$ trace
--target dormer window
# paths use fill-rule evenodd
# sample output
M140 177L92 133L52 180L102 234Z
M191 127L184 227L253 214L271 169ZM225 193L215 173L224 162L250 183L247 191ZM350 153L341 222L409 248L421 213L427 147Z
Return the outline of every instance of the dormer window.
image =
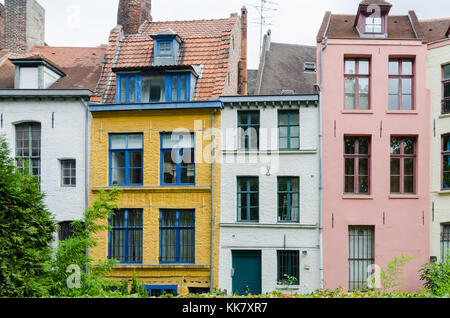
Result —
M174 31L169 28L158 33L150 36L154 42L154 50L153 57L152 66L171 65L177 65L179 60L179 54L181 50L182 40Z
M368 33L382 33L382 18L380 17L367 17L365 23L365 32Z
M157 103L190 101L193 97L193 89L195 85L196 76L193 72L183 72L157 73L144 74L117 74L116 101L118 103Z
M50 89L60 78L65 76L65 74L49 61L38 55L22 58L10 58L11 62L15 65L15 89Z

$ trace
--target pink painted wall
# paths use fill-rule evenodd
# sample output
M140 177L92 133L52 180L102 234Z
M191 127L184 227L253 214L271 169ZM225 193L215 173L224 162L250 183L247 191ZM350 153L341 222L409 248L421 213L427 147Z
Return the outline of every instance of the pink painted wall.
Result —
M323 232L324 280L325 288L348 287L348 241L348 225L368 225L375 226L375 263L383 268L396 256L400 256L402 252L415 257L405 268L404 280L407 290L416 290L422 285L418 272L421 266L429 261L429 164L430 116L429 93L426 89L426 46L418 41L373 40L328 40L328 47L324 50L322 102L323 120ZM371 135L370 193L369 197L361 194L360 199L344 196L344 135ZM417 136L416 195L405 195L400 198L390 196L390 135L408 135ZM344 112L344 57L349 55L355 57L371 57L370 111L360 112ZM393 113L388 111L388 61L390 57L413 57L415 61L415 81L414 85L415 111ZM322 43L318 45L317 55L319 60ZM383 224L383 212L386 217Z

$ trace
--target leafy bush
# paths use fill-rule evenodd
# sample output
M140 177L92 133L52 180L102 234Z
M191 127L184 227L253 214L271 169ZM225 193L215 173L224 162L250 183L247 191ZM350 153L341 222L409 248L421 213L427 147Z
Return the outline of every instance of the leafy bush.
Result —
M0 297L34 297L47 296L48 292L50 268L48 261L51 257L52 251L51 244L56 227L56 223L52 215L46 208L43 200L45 196L40 192L38 180L29 174L26 161L23 174L17 170L13 161L10 157L8 146L4 138L0 136Z
M420 271L421 275L421 280L425 281L424 286L426 290L439 297L447 296L448 298L450 295L450 257L447 257L444 261L437 263L430 263L426 264L422 267Z

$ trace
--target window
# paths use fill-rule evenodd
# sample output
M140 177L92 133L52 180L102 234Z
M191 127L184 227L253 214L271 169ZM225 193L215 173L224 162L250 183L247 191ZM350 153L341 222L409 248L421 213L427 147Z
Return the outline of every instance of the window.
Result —
M370 59L345 59L345 109L350 110L368 110L369 108L370 63Z
M165 76L151 76L147 77L142 77L142 90L141 94L142 102L166 102L166 95L165 91L166 87L166 81Z
M68 186L68 187L72 186L76 186L76 160L61 160L61 184L63 187Z
M365 33L382 33L382 18L380 17L366 17L365 20Z
M441 240L441 250L442 260L443 260L450 256L450 224L444 224L442 225Z
M450 189L450 134L449 134L442 136L442 161L443 165L442 172L442 189Z
M409 59L391 59L389 62L389 110L411 110L414 108L413 101L413 60Z
M278 275L278 282L281 283L291 277L295 278L292 284L299 285L299 251L293 251L279 250L277 251Z
M194 252L195 248L195 211L191 210L160 210L160 263L180 263L195 264L195 256Z
M443 88L442 112L444 114L446 114L450 113L450 63L449 65L445 65L443 68L443 80L442 82Z
M63 241L70 237L75 233L75 229L72 224L72 221L63 221L65 222L60 222L59 225L58 237L59 241Z
M345 165L345 186L344 193L365 194L369 194L370 190L370 147L371 137L345 137L345 153L344 157Z
M316 63L314 62L305 62L304 65L304 71L312 72L316 72Z
M366 290L368 286L367 283L367 279L372 272L370 266L374 264L374 226L350 226L349 229L349 290Z
M410 194L415 194L415 183L416 149L416 139L413 137L391 137L391 153L390 158L391 179L390 183L391 193Z
M278 177L278 222L299 222L299 177Z
M143 247L143 209L122 209L114 211L114 214L109 217L109 224L111 228L109 232L109 259L116 259L121 263L142 263Z
M117 74L116 99L116 103L153 103L176 102L190 101L190 80L191 82L190 73L183 73L158 74L152 75L131 74L133 75L121 74Z
M145 288L147 289L148 293L148 297L158 297L162 296L169 295L177 296L177 286L168 286L150 285L146 285Z
M244 111L242 112L238 112L238 117L239 141L239 150L259 150L259 136L260 120L260 116L259 111Z
M184 134L171 133L167 134L161 134L161 185L195 185L195 141L194 134Z
M38 67L20 67L19 79L19 88L22 89L38 89L39 87L39 78L38 73L39 75Z
M41 165L41 123L22 123L15 126L16 132L16 159L17 167L19 171L23 172L25 167L28 166L28 173L36 177L40 183Z
M279 150L296 150L300 149L300 139L299 116L299 111L279 111L278 116L279 142Z
M143 186L143 134L112 134L110 137L110 186Z
M237 177L237 199L238 213L237 217L238 221L243 222L255 222L259 221L259 181L258 177Z
M172 41L156 41L157 49L157 56L171 56L172 54Z

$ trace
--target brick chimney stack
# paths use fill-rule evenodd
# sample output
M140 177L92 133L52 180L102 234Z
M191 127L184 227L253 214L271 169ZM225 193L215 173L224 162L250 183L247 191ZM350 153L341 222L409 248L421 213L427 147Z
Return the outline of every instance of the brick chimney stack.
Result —
M1 50L4 46L4 38L5 22L6 16L5 18L6 13L5 8L0 2L0 48Z
M5 0L5 22L3 47L13 53L24 53L28 51L36 45L45 45L45 10L34 0Z
M248 91L247 80L248 80L247 61L247 28L248 22L247 18L248 10L244 5L241 10L241 58L239 62L239 66L238 93L240 95L247 95Z
M120 0L119 4L117 20L117 24L122 25L124 34L137 34L141 25L147 20L152 21L151 12L151 0Z

